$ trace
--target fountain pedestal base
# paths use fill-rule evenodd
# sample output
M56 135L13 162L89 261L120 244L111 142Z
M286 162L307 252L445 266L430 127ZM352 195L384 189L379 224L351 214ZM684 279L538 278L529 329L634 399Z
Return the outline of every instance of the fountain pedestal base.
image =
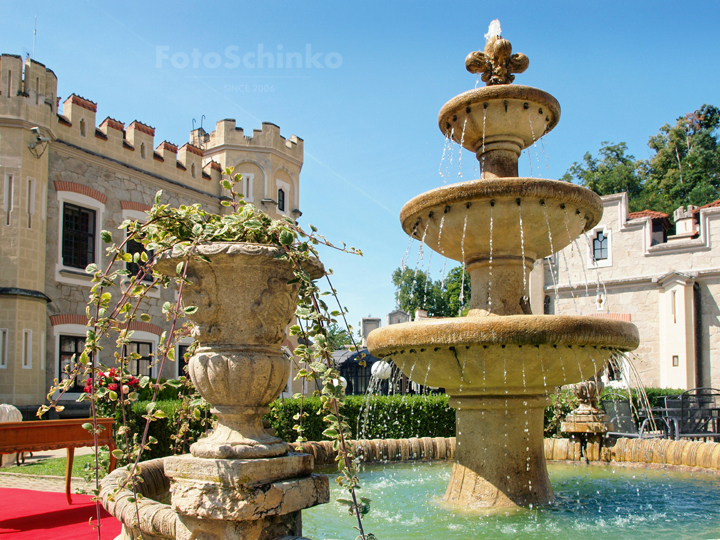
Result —
M546 504L554 499L544 458L543 431L544 408L549 400L544 396L453 396L449 402L457 411L457 433L456 460L444 501L454 506L465 508L513 507Z
M212 459L196 458L188 455L167 457L164 463L165 473L171 480L171 503L185 529L176 537L184 539L223 540L268 540L279 537L300 535L302 529L301 510L327 502L329 498L328 478L323 475L312 474L314 461L311 455L291 453L282 457L262 459Z

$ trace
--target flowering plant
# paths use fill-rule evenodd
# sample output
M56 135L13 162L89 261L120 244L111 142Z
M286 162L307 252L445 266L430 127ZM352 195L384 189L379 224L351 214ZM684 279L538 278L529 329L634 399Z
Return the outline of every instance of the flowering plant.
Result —
M104 395L112 392L116 394L115 397L109 396L112 401L116 401L118 389L121 389L123 394L128 395L132 392L135 393L140 386L140 380L123 371L111 367L109 370L104 372L100 371L97 375L95 386L98 391L105 388L106 392L98 392ZM93 387L88 378L84 389L86 394L93 394ZM133 396L129 398L134 402Z

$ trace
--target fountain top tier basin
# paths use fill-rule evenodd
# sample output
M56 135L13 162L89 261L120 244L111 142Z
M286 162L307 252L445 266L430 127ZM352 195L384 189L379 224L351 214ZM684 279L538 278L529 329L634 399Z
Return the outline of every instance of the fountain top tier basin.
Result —
M560 105L552 95L539 89L527 86L507 84L483 87L464 92L447 102L440 111L438 119L439 127L442 133L478 156L502 143L513 148L518 153L531 145L543 135L554 128L560 117Z
M417 196L403 206L400 216L402 226L406 233L424 241L432 249L451 259L471 264L475 260L488 259L491 253L491 240L494 257L512 256L519 257L525 252L524 256L530 262L549 255L568 245L580 234L593 228L602 217L602 201L597 194L580 186L567 182L535 178L494 178L474 180L440 187ZM490 230L491 216L493 220L493 231ZM521 217L524 224L521 232Z

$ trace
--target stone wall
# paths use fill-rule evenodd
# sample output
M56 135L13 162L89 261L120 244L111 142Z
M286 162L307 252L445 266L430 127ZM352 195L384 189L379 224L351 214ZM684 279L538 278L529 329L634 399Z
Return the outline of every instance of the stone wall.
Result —
M592 231L554 256L546 259L543 272L533 272L532 279L543 281L544 295L550 299L550 313L572 315L629 315L631 321L639 328L641 345L632 357L634 365L646 386L693 388L700 385L717 387L720 383L720 359L716 358L720 345L720 242L720 208L711 206L697 210L698 232L695 238L687 236L652 245L652 216L632 218L629 213L627 195L623 193L603 197L604 214L601 221ZM609 259L595 263L592 257L592 241L600 230L609 238ZM539 301L533 307L537 314Z

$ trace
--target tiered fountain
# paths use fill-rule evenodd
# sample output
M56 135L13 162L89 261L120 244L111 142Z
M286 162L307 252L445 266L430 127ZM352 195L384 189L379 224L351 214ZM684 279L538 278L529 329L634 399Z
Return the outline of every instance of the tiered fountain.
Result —
M371 354L392 359L404 374L422 384L445 388L457 413L457 438L456 461L445 497L447 502L458 507L499 507L537 505L554 500L543 454L543 411L555 387L588 379L602 369L613 352L632 350L640 344L636 326L625 322L577 316L532 315L527 297L529 274L535 262L570 244L578 235L598 224L602 214L601 200L595 193L571 183L535 178L518 178L518 159L522 151L558 124L560 105L550 94L535 88L511 84L515 73L522 73L530 63L525 55L512 53L511 44L500 36L499 24L492 23L484 52L473 52L465 59L468 71L481 74L488 86L465 92L443 105L438 118L441 132L477 155L481 169L481 178L434 189L410 200L401 210L401 224L406 233L420 239L437 252L465 264L472 280L471 308L466 318L430 319L388 326L371 332L367 343Z

